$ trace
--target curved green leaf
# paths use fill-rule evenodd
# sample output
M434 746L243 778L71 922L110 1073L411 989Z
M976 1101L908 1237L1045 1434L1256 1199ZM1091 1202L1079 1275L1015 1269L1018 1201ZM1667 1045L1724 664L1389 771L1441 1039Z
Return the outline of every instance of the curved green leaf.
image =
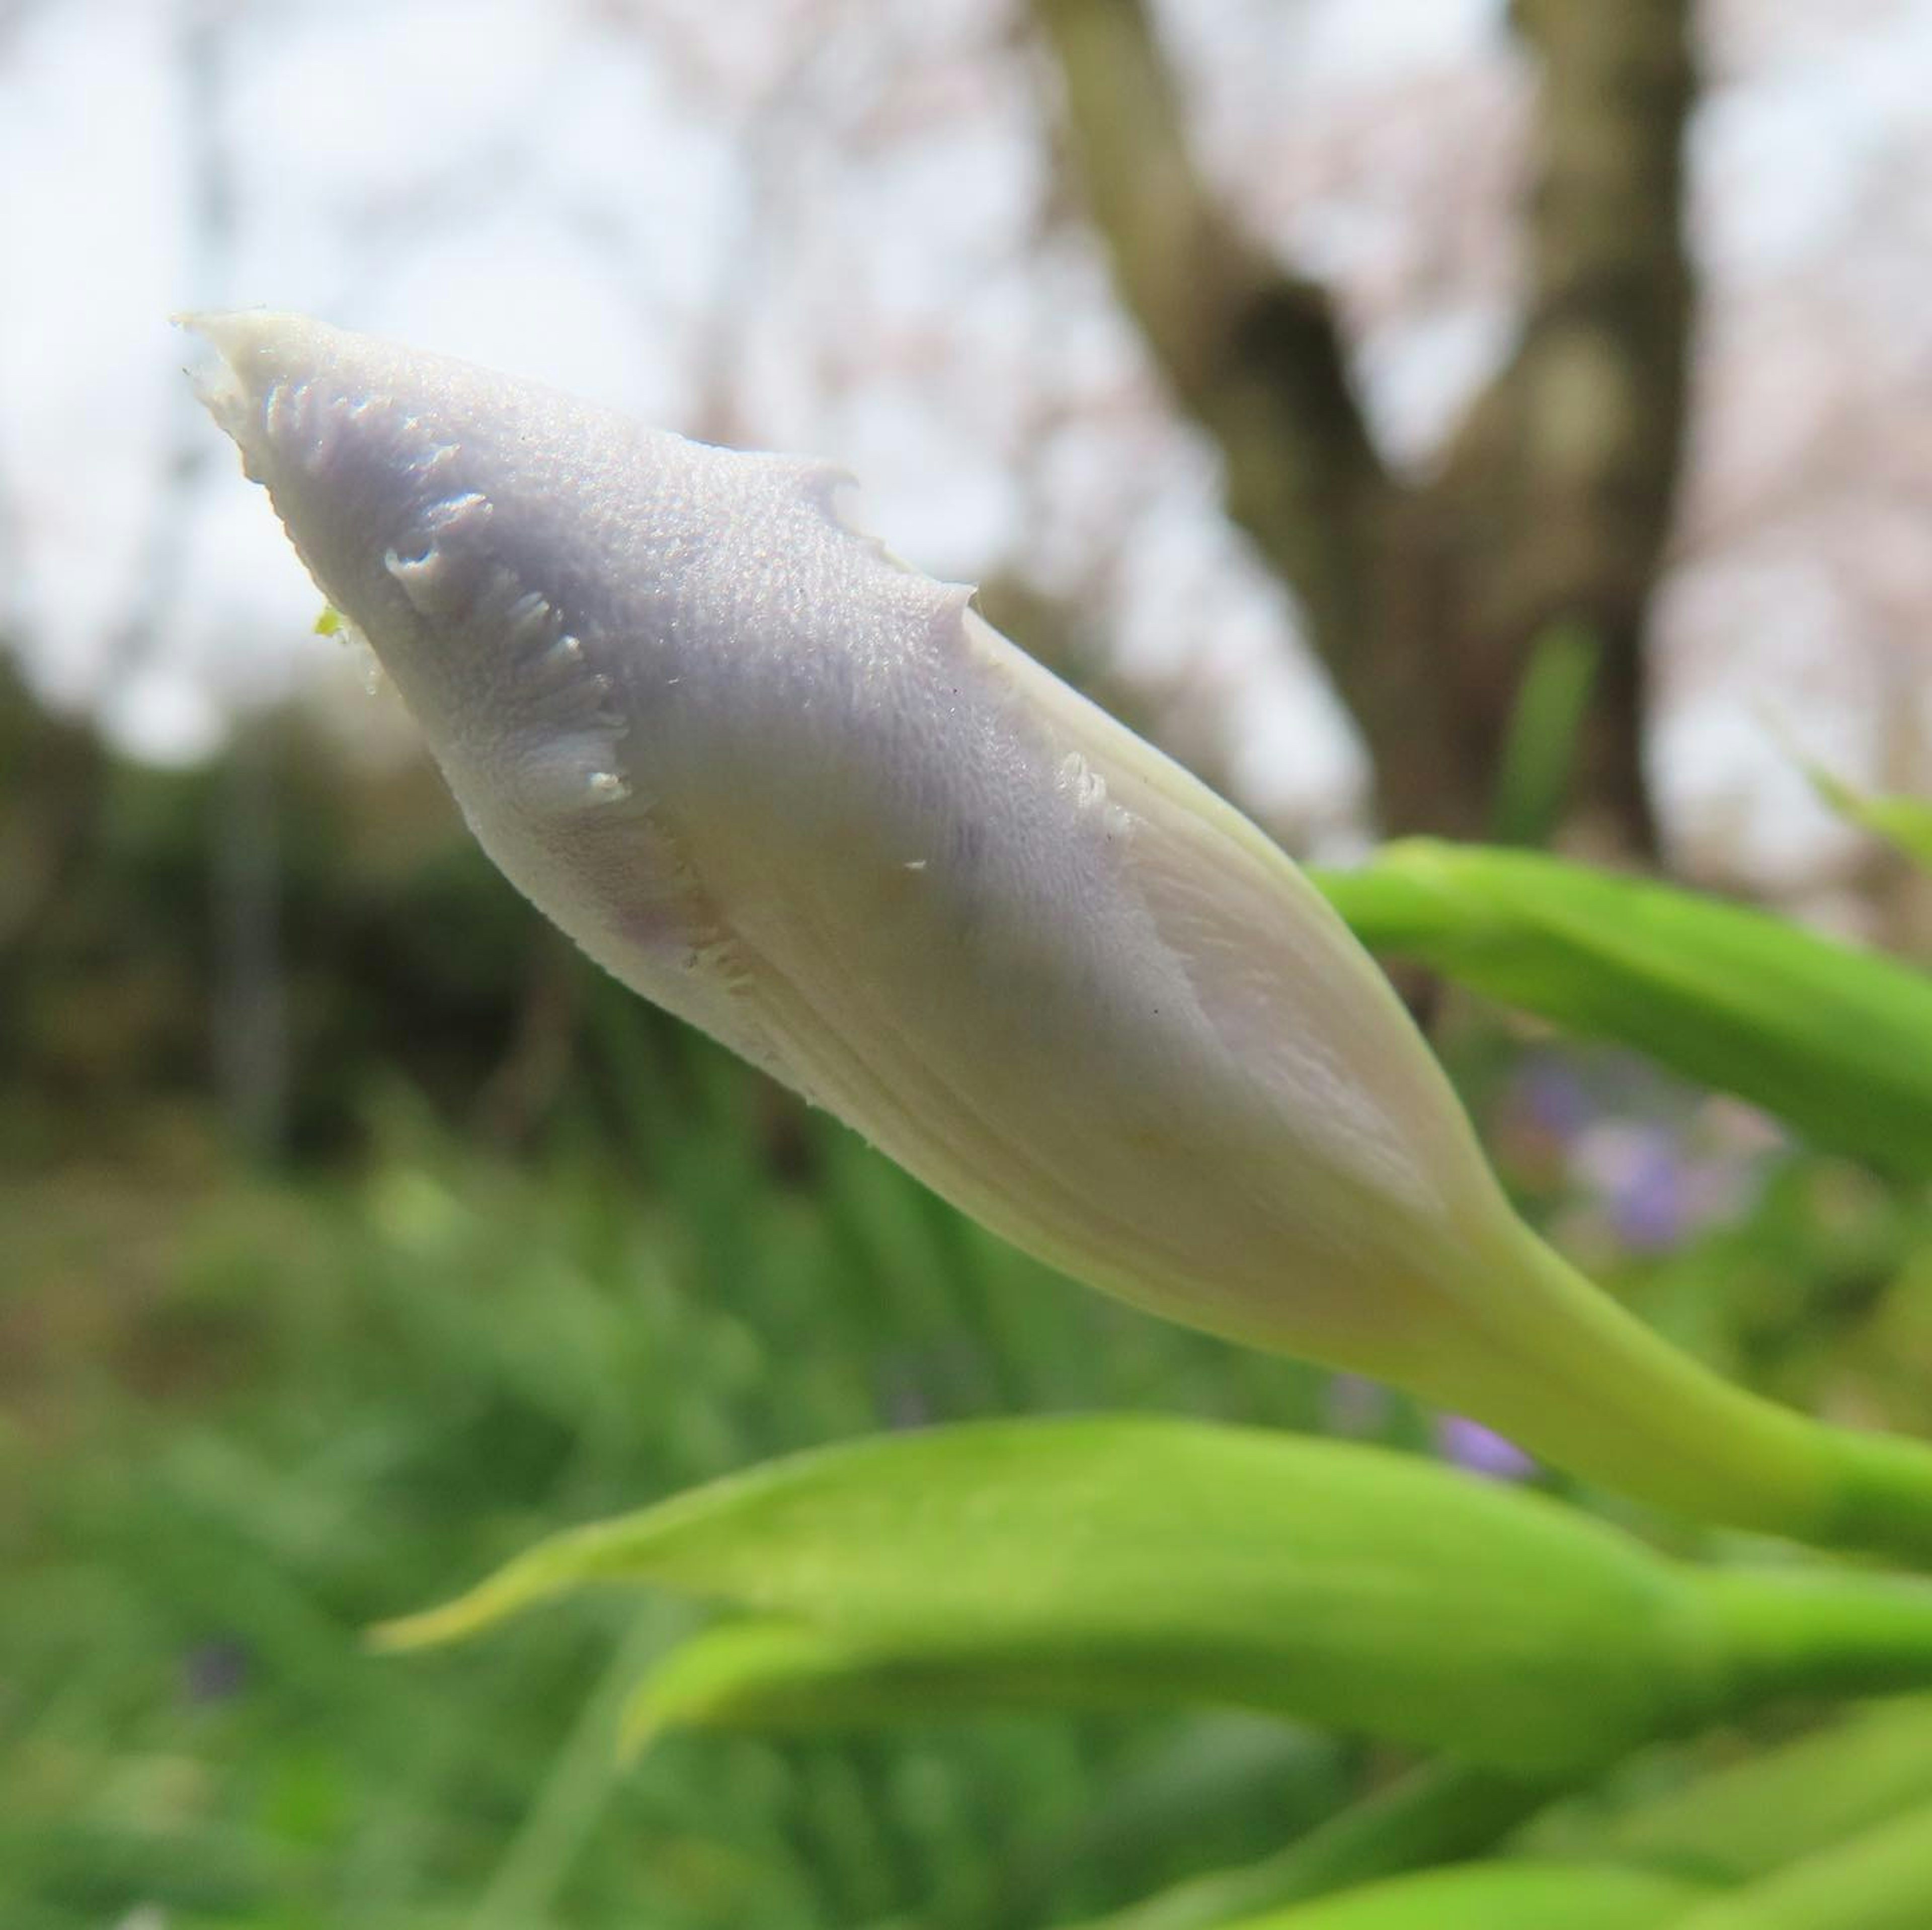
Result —
M1904 793L1869 793L1844 781L1820 763L1800 759L1805 773L1820 802L1840 818L1885 841L1920 868L1932 870L1932 801Z
M1552 1854L1582 1853L1728 1883L1741 1883L1765 1875L1794 1859L1814 1854L1915 1807L1932 1803L1932 1698L1916 1698L1858 1710L1844 1720L1655 1795L1601 1823L1557 1818L1535 1841Z
M1454 980L1577 1032L1635 1046L1685 1076L1750 1100L1783 1118L1820 1146L1858 1156L1888 1171L1918 1176L1932 1173L1932 981L1888 958L1848 948L1760 911L1532 853L1413 840L1385 847L1366 869L1318 879L1340 913L1371 949L1412 957Z
M769 1733L874 1727L991 1711L1132 1708L1155 1701L1230 1701L1224 1663L1210 1657L1194 1672L1184 1654L1152 1656L1130 1644L1112 1643L1087 1650L1043 1644L1030 1635L964 1634L942 1628L915 1641L902 1635L884 1641L847 1638L806 1623L750 1619L722 1623L680 1643L646 1676L628 1704L622 1726L625 1749L633 1752L667 1731L696 1728Z
M538 1545L456 1603L388 1628L378 1638L395 1647L463 1636L526 1606L595 1583L646 1584L727 1605L764 1625L707 1638L644 1698L640 1720L740 1719L757 1708L794 1720L893 1713L915 1697L928 1706L1196 1703L1243 1707L1451 1750L1471 1760L1536 1774L1590 1763L1784 1687L1932 1680L1932 1592L1857 1576L1799 1587L1778 1575L1700 1577L1602 1524L1538 1496L1484 1484L1414 1458L1350 1444L1149 1417L980 1424L862 1442L791 1458Z
M1220 1930L1235 1921L1395 1877L1487 1854L1557 1795L1562 1785L1545 1779L1524 1779L1445 1759L1420 1764L1393 1783L1365 1796L1259 1861L1196 1875L1083 1925L1081 1930Z
M1555 1794L1448 1764L1430 1764L1264 1861L1198 1877L1085 1926L1085 1930L1214 1930L1308 1899L1491 1847L1512 1836L1516 1848L1542 1864L1612 1866L1725 1892L1745 1886L1932 1803L1932 1698L1862 1707L1843 1722L1650 1795L1604 1818L1598 1800L1551 1810L1522 1832L1515 1827Z
M1770 1876L1689 1911L1672 1930L1923 1930L1932 1920L1932 1806L1919 1808L1825 1851L1790 1863Z
M1700 1886L1660 1873L1607 1865L1546 1865L1526 1862L1480 1864L1398 1878L1229 1926L1228 1930L1672 1930L1708 1894Z
M1114 1684L1133 1703L1203 1702L1244 1707L1455 1749L1472 1758L1534 1768L1600 1756L1705 1714L1720 1690L1706 1621L1688 1578L1625 1536L1541 1497L1482 1484L1412 1457L1348 1444L1154 1418L1120 1417L983 1424L862 1441L788 1459L537 1546L458 1602L379 1632L390 1647L462 1636L527 1605L596 1582L647 1583L816 1631L818 1644L771 1632L740 1638L734 1662L773 1695L780 1662L801 1669L813 1693L859 1694L850 1663L895 1653L927 1679L967 1670L1060 1689L1082 1702Z

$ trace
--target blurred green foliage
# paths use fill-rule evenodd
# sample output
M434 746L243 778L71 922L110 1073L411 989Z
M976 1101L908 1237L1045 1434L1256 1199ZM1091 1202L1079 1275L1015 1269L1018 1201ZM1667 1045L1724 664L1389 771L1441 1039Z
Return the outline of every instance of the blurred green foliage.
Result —
M672 1930L1014 1930L1100 1915L1198 1872L1266 1857L1401 1766L1325 1737L1254 1719L986 1717L855 1743L671 1737L627 1771L613 1750L624 1692L695 1624L686 1611L615 1598L529 1620L485 1644L408 1661L369 1654L367 1625L441 1597L562 1524L609 1515L778 1452L930 1420L1114 1407L1346 1431L1424 1446L1425 1421L1402 1403L1164 1326L1070 1287L960 1220L842 1132L604 982L554 940L472 851L422 770L354 778L293 723L266 719L215 769L175 775L130 767L0 689L0 1923L11 1930L95 1930L159 1910L172 1930L403 1930L442 1926ZM1657 1323L1762 1384L1850 1417L1914 1423L1932 1384L1932 1219L1918 1193L1783 1146L1607 1053L1559 1055L1463 1005L1442 1041L1519 1192ZM1622 1130L1655 1140L1670 1185L1719 1170L1718 1206L1658 1212L1642 1160L1621 1180L1576 1149ZM1657 1800L1705 1761L1749 1753L1736 1731L1651 1762L1615 1802ZM1592 1854L1595 1812L1563 1840Z
M8 1187L0 1228L28 1261L8 1288L10 1410L0 1638L0 1920L14 1926L98 1925L152 1899L177 1924L832 1925L1018 1922L1100 1905L1220 1850L1254 1853L1272 1840L1284 1800L1332 1805L1348 1786L1343 1752L1252 1723L987 1723L869 1746L669 1744L631 1773L615 1765L616 1698L688 1620L620 1603L531 1626L472 1653L406 1663L366 1653L366 1625L449 1590L560 1521L598 1515L775 1451L933 1416L1162 1399L1292 1423L1308 1418L1309 1383L1078 1296L946 1215L842 1134L808 1128L813 1186L773 1185L743 1116L744 1082L706 1050L660 1059L639 1045L635 1148L661 1183L647 1190L569 1128L523 1169L477 1156L422 1122L391 1116L355 1174L244 1179L142 1199L100 1173Z
M210 1038L224 1020L219 849L236 809L237 767L178 775L128 768L40 719L0 768L16 844L45 856L8 873L20 907L0 955L0 1922L16 1930L110 1925L148 1904L183 1926L826 1926L1017 1923L1091 1911L1218 1857L1258 1854L1291 1815L1340 1804L1361 1773L1360 1753L1258 1721L990 1721L867 1745L674 1744L626 1772L614 1749L620 1692L691 1619L620 1603L516 1632L488 1651L405 1663L366 1651L367 1625L448 1592L561 1521L603 1515L776 1452L940 1417L1144 1403L1306 1425L1321 1395L1313 1376L1229 1351L1076 1292L955 1216L853 1140L603 981L559 946L461 839L420 773L352 787L292 726L262 726L290 1104L278 1147L238 1143Z

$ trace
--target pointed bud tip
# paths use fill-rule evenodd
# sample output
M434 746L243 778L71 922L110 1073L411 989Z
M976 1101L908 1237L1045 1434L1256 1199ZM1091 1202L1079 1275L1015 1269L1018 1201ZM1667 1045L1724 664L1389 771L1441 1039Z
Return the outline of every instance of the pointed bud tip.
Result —
M295 312L256 308L224 310L182 310L170 316L171 323L201 337L238 374L253 371L266 362L280 364L292 358L292 352L339 332L314 318Z
M170 322L200 337L220 358L218 364L189 370L196 394L221 428L240 445L248 457L268 392L274 384L313 370L340 331L304 314L264 309L184 311L170 316Z
M169 318L174 325L188 330L214 350L220 361L188 370L195 394L220 427L248 454L250 428L259 419L261 398L267 382L260 369L262 346L296 318L262 310L180 311Z

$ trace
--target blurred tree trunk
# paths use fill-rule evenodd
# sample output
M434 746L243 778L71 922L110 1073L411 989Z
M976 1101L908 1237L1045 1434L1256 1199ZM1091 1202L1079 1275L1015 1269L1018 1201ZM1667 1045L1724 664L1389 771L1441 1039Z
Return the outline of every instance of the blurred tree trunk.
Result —
M1514 23L1540 63L1541 82L1526 221L1527 305L1519 340L1503 370L1468 412L1434 479L1414 484L1391 473L1373 445L1326 291L1271 260L1239 234L1192 167L1177 97L1142 0L1034 0L1063 77L1067 135L1121 293L1178 402L1220 448L1228 511L1297 596L1311 640L1358 721L1375 765L1382 828L1470 835L1484 829L1516 695L1535 643L1557 625L1582 625L1599 649L1596 686L1580 736L1573 802L1640 853L1655 848L1641 752L1645 619L1670 522L1684 412L1691 292L1682 232L1684 126L1695 94L1688 0L1516 0Z

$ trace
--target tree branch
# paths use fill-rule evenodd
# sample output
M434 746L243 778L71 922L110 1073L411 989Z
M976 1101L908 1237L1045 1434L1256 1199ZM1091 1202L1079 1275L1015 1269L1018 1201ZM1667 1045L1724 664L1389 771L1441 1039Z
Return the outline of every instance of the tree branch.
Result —
M1064 84L1066 129L1084 181L1089 210L1109 250L1118 289L1179 403L1215 440L1224 458L1228 509L1300 601L1314 642L1347 700L1358 706L1366 694L1358 647L1365 634L1376 520L1389 484L1348 379L1340 333L1323 290L1282 270L1238 234L1199 178L1188 151L1179 104L1142 0L1035 0L1035 15L1055 54Z
M1064 79L1067 130L1120 292L1178 400L1221 449L1228 511L1299 599L1312 640L1368 742L1386 827L1468 833L1483 826L1522 675L1538 639L1558 622L1586 628L1600 649L1597 698L1584 732L1582 790L1641 850L1653 842L1640 757L1642 626L1671 518L1683 422L1692 293L1682 231L1684 128L1695 93L1688 0L1620 0L1615 6L1516 0L1515 20L1544 63L1528 223L1528 313L1515 355L1467 419L1436 483L1406 489L1380 462L1350 382L1333 309L1321 288L1280 268L1238 234L1192 166L1179 106L1142 0L1033 0Z

